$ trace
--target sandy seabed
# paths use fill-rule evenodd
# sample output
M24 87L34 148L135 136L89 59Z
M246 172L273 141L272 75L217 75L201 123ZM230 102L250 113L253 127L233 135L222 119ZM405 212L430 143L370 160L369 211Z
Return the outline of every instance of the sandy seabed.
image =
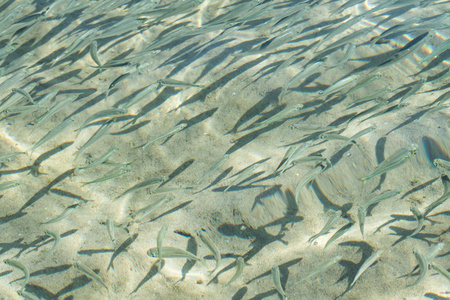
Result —
M421 210L444 194L442 171L430 164L430 158L449 155L449 108L422 116L433 103L448 91L450 81L428 82L416 93L405 100L405 106L362 122L363 117L345 124L352 116L374 105L373 101L348 109L348 103L390 85L393 90L382 96L395 106L411 85L422 76L432 77L449 67L445 59L432 68L419 63L433 48L446 40L450 30L441 30L424 46L400 62L386 67L376 67L388 52L403 46L417 35L401 35L386 44L368 45L368 41L384 30L414 15L429 18L450 10L450 5L444 1L427 7L413 7L359 39L357 48L350 60L340 67L332 68L346 52L340 48L322 57L325 64L300 84L293 84L283 99L279 97L283 86L315 57L315 46L320 39L348 15L357 15L375 6L372 1L366 1L341 13L329 14L345 1L326 1L313 7L299 24L304 28L298 37L272 51L242 56L232 56L240 51L247 51L271 35L270 28L262 25L265 19L253 20L225 40L218 40L198 55L193 51L216 36L218 31L181 38L161 48L161 52L147 61L151 65L133 73L114 87L105 101L105 94L113 80L134 67L130 66L99 71L91 67L94 63L89 54L89 43L80 51L52 65L52 61L94 24L122 18L128 11L125 5L110 11L106 16L85 11L46 19L15 42L21 46L4 61L12 61L32 49L25 78L13 87L24 87L33 82L38 84L30 94L37 99L55 89L60 91L49 107L71 95L80 96L40 125L30 125L46 111L41 109L28 114L5 115L0 124L1 153L26 152L5 163L0 171L2 181L19 180L20 186L2 191L0 203L1 260L16 259L29 268L31 276L25 290L44 299L281 299L270 277L272 266L278 264L281 274L281 283L289 299L449 299L449 281L431 269L422 283L408 287L419 275L407 276L417 264L413 248L424 254L436 243L446 243L434 261L448 270L449 238L449 202L444 202L426 219L422 230L412 238L407 238L418 224L410 210L413 204ZM137 53L180 26L194 26L197 30L227 10L232 1L205 1L192 14L172 16L138 34L99 39L99 58L104 62L128 51ZM122 105L137 91L166 77L205 86L179 89L161 86L119 118L108 133L78 155L74 155L103 123L94 121L78 134L77 130L87 118L100 111ZM301 157L321 155L334 163L300 191L298 206L291 199L297 183L316 167L316 161L296 164L277 177L272 176L289 147L313 141ZM130 214L168 195L150 194L147 188L115 199L138 182L164 175L168 179L159 188L172 188L172 199L138 222L130 222ZM342 99L338 95L316 100L317 92L354 73L363 78L378 71L383 73L382 78ZM157 234L164 225L169 228L163 245L185 249L204 259L207 266L181 258L167 258L159 273L155 264L158 259L147 256L147 250L156 246ZM120 148L109 160L118 163L130 163L131 172L99 184L82 185L113 171L115 166L105 165L74 172L74 166L86 165L114 146ZM359 179L369 173L383 158L413 143L419 145L417 152L402 166L362 183ZM0 299L17 299L23 280L22 272L3 263L0 268ZM366 218L364 240L358 225L358 209L365 201L387 190L400 190L400 195L378 203ZM347 138L373 125L378 128L336 153L343 141L318 139L328 125ZM266 127L252 129L250 125L281 110L303 103L306 110ZM197 236L203 229L221 251L222 262L217 272L209 274L216 264L210 252ZM31 153L30 148L47 133L70 116L75 121L61 133ZM340 218L331 231L310 244L309 238L319 232L336 209L343 209L347 218ZM376 12L327 43L333 42L355 30L372 26L388 16ZM365 271L353 286L349 287L359 268L370 255L380 249L385 250L378 262ZM98 272L108 290L75 270L72 265L81 262ZM246 180L224 192L233 180L232 176L254 163L265 160ZM296 283L320 264L338 255L343 258L324 272L300 283ZM181 123L189 124L184 130L142 149L134 149ZM227 152L230 156L226 162L198 185L196 180ZM357 223L324 251L327 240L351 219ZM128 228L116 228L116 246L111 240L105 224L108 217ZM289 1L266 1L276 8L267 14L272 17L294 5ZM235 258L242 255L246 263L242 275L226 287L235 272ZM294 53L300 56L295 63L271 78L275 68ZM77 203L77 207L63 220L51 224L41 225ZM63 239L55 251L47 253L54 243L44 230L58 232ZM22 11L25 16L34 11L35 5L31 4ZM174 1L161 1L161 6ZM40 162L37 176L36 161Z

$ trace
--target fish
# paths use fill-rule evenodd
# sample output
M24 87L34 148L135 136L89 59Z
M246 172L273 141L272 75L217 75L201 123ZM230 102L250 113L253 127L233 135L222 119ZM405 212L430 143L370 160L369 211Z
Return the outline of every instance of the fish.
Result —
M128 66L128 65L133 63L137 63L146 59L148 59L160 53L162 51L160 50L155 50L151 51L144 51L137 53L133 56L127 58L121 59L114 59L110 60L103 64L99 66L89 66L96 69L108 69L121 67Z
M46 253L50 253L54 251L58 247L61 242L61 237L59 233L53 231L47 230L45 230L45 234L52 237L54 240L54 244L52 248L46 251Z
M158 270L161 270L163 257L162 256L162 248L163 240L168 230L168 226L163 226L160 230L157 237L157 244L158 262Z
M105 94L105 101L107 101L107 99L111 90L121 81L125 79L133 73L134 72L129 71L129 72L124 73L115 78L111 83L108 88Z
M450 48L450 40L446 40L446 41L436 47L431 53L421 60L419 64L421 64L427 61L431 58L435 57L446 51Z
M85 265L80 262L77 262L73 265L75 269L89 278L94 281L106 288L108 291L109 289L108 287L102 278L96 273L91 269Z
M373 125L360 131L355 134L347 140L340 146L336 152L338 152L345 148L348 145L353 142L357 139L364 135L369 133L377 129L377 125Z
M17 93L23 96L32 104L34 104L34 101L30 94L25 90L20 88L14 88L11 90L15 93Z
M301 189L318 176L322 173L323 173L326 168L326 166L325 167L321 165L320 165L310 171L304 176L302 178L297 184L294 193L297 204L299 203L300 197L299 198Z
M403 32L407 33L409 28L415 23L417 23L421 21L423 19L419 16L414 16L410 18L401 22L401 23L391 27L386 30L376 37L371 40L371 45L375 45L378 41L383 39L389 35L391 35L398 32Z
M433 160L433 164L438 167L447 170L445 171L450 171L450 161L438 158Z
M439 265L435 264L437 263L432 262L430 265L431 267L443 276L448 280L450 281L450 273L444 268Z
M350 89L346 92L343 93L343 95L346 95L351 93L368 85L374 81L383 77L383 74L380 72L375 72L375 73L360 80L358 80L357 84Z
M284 165L287 161L287 159L291 156L295 149L295 147L291 145L285 153L279 164L276 169L274 173L275 174L277 173L280 168L284 166Z
M398 107L400 107L402 102L415 93L422 88L422 87L427 81L428 80L424 77L414 83L410 89L400 100L397 106Z
M269 40L264 41L258 46L251 50L234 54L235 57L239 57L243 56L259 54L266 52L271 51L279 47L284 45L292 40L301 33L302 29L296 29L298 30L288 32L276 37L268 39Z
M125 110L137 103L146 97L146 96L160 86L159 82L155 82L146 87L141 90L123 106L124 111Z
M286 92L292 84L299 81L300 80L306 79L307 77L313 73L318 70L323 63L323 61L318 61L304 67L301 71L288 81L283 87L279 97L280 101L282 101Z
M180 124L160 135L152 139L146 143L140 146L134 148L134 149L138 149L140 148L144 149L149 145L154 143L160 140L168 138L183 130L187 127L188 124L186 123L180 123Z
M30 276L30 272L27 266L26 266L19 261L11 259L6 259L5 258L4 263L16 268L20 270L24 273L24 281L22 284L23 289L27 284L29 282Z
M330 51L335 52L339 48L343 46L344 45L354 45L349 48L355 47L356 49L357 44L355 40L361 37L364 37L368 35L374 29L370 27L367 27L353 32L345 36L333 43L327 46L321 51L316 54L319 55L323 55ZM338 64L331 66L330 69L335 68Z
M287 108L268 118L262 121L252 124L251 128L256 128L265 126L269 126L271 124L275 122L283 121L283 119L286 119L290 117L302 109L304 105L303 104L299 104L291 108Z
M62 132L62 131L72 123L76 120L72 117L69 118L67 118L60 123L60 124L55 127L44 136L35 144L34 144L30 150L31 154L39 147Z
M79 170L87 169L88 168L92 168L96 166L100 165L107 161L111 156L119 150L119 148L115 146L113 146L113 147L100 157L91 163L85 166L77 166L75 172L76 172Z
M30 293L23 290L19 290L18 292L17 290L17 294L25 299L30 300L41 300L38 297L33 294Z
M355 223L356 222L350 221L350 222L343 226L333 234L327 242L324 247L324 250L332 243L339 238L344 235L347 231L351 229Z
M37 104L42 105L43 105L50 101L54 98L55 98L59 91L60 90L57 89L53 90L48 93L39 100Z
M151 189L146 193L149 195L157 195L170 193L187 190L193 189L193 187L180 187L182 188L176 187L172 187L164 188L165 187L161 188Z
M351 84L352 84L359 79L359 75L351 75L342 79L341 79L335 83L324 90L318 92L319 95L315 98L318 99L324 99L329 95L331 94L339 91Z
M263 162L257 162L249 166L243 170L237 175L233 181L225 188L223 192L227 192L231 187L240 183L241 182L256 170L262 163Z
M82 182L82 186L84 186L90 184L97 183L109 180L123 175L132 171L132 168L128 166L124 166L126 167L118 167L111 171L105 174L105 176L104 176L88 182Z
M77 36L74 35L73 41L64 51L64 52L52 61L51 66L52 67L57 63L58 63L70 56L72 54L89 44L90 40L88 37L89 35L93 35L97 29L90 29L88 30L87 30L83 33Z
M79 203L72 205L68 207L58 216L50 220L45 222L41 222L41 225L43 225L55 223L65 218L71 213L73 212L75 208L79 206Z
M315 276L329 268L333 265L338 262L342 259L342 256L341 255L337 255L331 259L322 263L319 265L312 271L307 275L297 282L294 284L298 284L310 278Z
M60 101L50 109L35 122L34 125L38 125L48 119L61 109L66 105L73 102L74 101L78 98L78 95L73 95L69 97L68 97L65 99L61 101Z
M0 191L1 191L15 187L20 185L21 183L20 181L14 180L12 181L8 181L1 183L0 184Z
M361 266L358 271L350 285L350 287L352 287L362 274L364 272L373 264L379 259L382 254L383 254L384 250L381 249L375 252L368 258L366 260Z
M203 260L190 252L187 251L179 248L163 246L162 248L161 246L162 252L160 256L159 252L157 248L152 248L147 251L147 255L151 257L160 258L158 257L167 258L185 258L189 260L193 260L202 262Z
M415 154L418 147L419 146L415 144L411 144L408 148L403 148L397 151L381 163L371 172L367 175L358 179L364 182L378 175L382 174L399 166L406 162L406 160Z
M221 261L221 254L218 248L214 242L204 233L202 231L199 236L202 241L206 245L213 255L216 261L216 264L214 269L210 271L209 270L210 274L212 274L220 267Z
M344 11L344 10L352 7L364 1L365 0L348 0L336 9L333 13L333 14Z
M272 268L271 272L272 278L272 282L273 282L276 289L283 298L285 300L287 299L287 295L284 290L281 284L281 276L279 268L276 264Z
M280 169L280 174L284 173L284 172L288 166L289 167L295 159L296 159L312 144L312 140L310 140L300 145L287 157L286 161L283 166L281 170Z
M364 239L364 230L365 218L367 214L367 209L371 206L376 204L382 201L383 200L393 197L399 194L401 190L388 190L366 201L358 210L358 217L360 229L361 233Z
M102 65L98 56L98 45L97 41L93 41L90 46L89 52L92 60L97 64L97 66L101 67Z
M109 217L106 222L107 230L111 240L114 246L115 246L116 242L115 235L115 227L113 219Z
M239 278L242 274L245 266L245 262L243 258L243 257L240 256L236 258L236 269L235 273L228 283L227 283L223 286L226 287L228 286Z
M5 80L0 84L0 93L5 94L7 89L10 87L15 85L27 75L27 71L25 70L21 70L21 71L17 73ZM11 106L10 101L6 100L0 105L0 112L4 111L7 108ZM15 98L17 99L16 101L20 100L20 97Z
M418 224L417 224L416 228L412 233L408 235L408 237L412 237L421 231L424 225L425 218L423 214L413 205L410 209L416 219Z
M200 85L189 83L190 82L181 81L169 78L165 78L167 79L162 79L158 81L161 85L178 88L195 87L202 88L206 87L204 85Z
M13 153L9 153L0 155L0 163L6 162L9 161L14 157L18 155L25 154L27 153L25 152L11 152Z
M428 253L427 253L425 257L427 262L430 263L434 260L434 259L439 253L443 248L445 244L446 243L440 242L442 243L435 244L433 248L430 249Z
M3 102L0 106L0 113L5 111L9 111L15 108L17 108L19 102L23 96L21 94L13 93L10 97L3 101ZM20 73L18 73L6 80L0 84L0 92L4 85L5 84L9 84L14 85L13 79L16 79L15 75L23 75ZM34 84L30 84L23 89L25 91L31 90L36 86L35 82ZM6 93L6 91L3 92Z
M113 118L103 123L95 133L86 141L84 145L80 147L77 151L72 154L75 155L75 159L77 159L79 155L83 152L90 146L106 134L108 133L112 126L113 126L116 119L114 118Z
M170 195L168 196L148 205L131 214L130 215L131 218L137 218L137 220L141 220L154 211L158 208L163 204L167 202L171 201L175 198L174 197Z
M326 132L328 133L323 133L319 135L319 139L333 140L348 141L349 139L349 138L342 135L336 132Z
M366 209L373 205L378 203L383 200L393 197L399 194L400 194L401 191L399 190L388 190L368 200L364 203L363 207L367 208Z
M447 68L447 69L437 75L436 76L432 81L429 82L433 83L439 83L443 81L449 77L450 75L450 68ZM1 113L1 108L0 111ZM449 94L450 96L450 93Z
M298 59L299 59L299 55L297 54L295 54L293 55L281 63L273 72L270 76L269 79L271 79L278 74L283 70L290 66Z
M121 109L117 108L113 108L111 109L102 110L87 118L83 124L77 129L77 133L76 138L80 134L83 129L90 123L96 120L98 120L104 118L110 118L122 115L127 111L123 108Z
M229 154L225 154L222 158L213 164L207 172L206 172L197 180L196 185L199 185L201 181L212 173L216 170L220 168L229 158L230 155Z
M284 31L292 26L299 21L305 19L304 16L310 10L310 6L307 4L298 2L294 7L292 7L284 13L280 13L275 16L268 22L264 25L268 28L261 28L262 32L268 31L272 32Z
M425 206L425 210L423 214L423 218L426 218L432 211L443 203L449 198L450 198L450 181L447 176L444 176L442 177L444 186L444 191L443 195L436 200L434 201L426 207Z
M339 219L342 215L342 211L341 210L337 210L331 215L324 226L320 231L320 232L309 238L308 242L311 244L312 243L319 237L327 233L331 230L333 226Z
M360 103L367 102L372 100L381 98L382 94L383 96L384 94L392 91L392 87L388 86L387 87L374 92L361 98L359 98L347 104L347 108L354 107L358 105L360 105Z
M334 68L339 67L345 64L355 52L357 46L355 42L351 42L347 47L343 56L339 62L335 65L331 66Z
M119 199L128 194L145 188L161 183L168 180L168 177L164 175L157 177L146 180L139 183L128 189L120 195L114 199Z
M416 50L421 47L426 43L435 35L434 30L431 30L427 32L416 37L403 47L395 52L395 53L386 59L385 61L378 65L378 67L385 67L394 64L410 55L416 51L414 50Z
M423 114L419 117L418 121L421 121L424 117L429 115L430 114L446 109L450 108L450 105L438 105L434 107L425 111L424 114ZM447 169L449 169L448 167ZM449 94L450 96L450 93Z
M425 257L425 260L429 263L427 264L432 264L435 258L443 248L444 244L442 241L441 243L435 244L427 253L424 257ZM417 265L408 275L408 279L419 267L419 265Z
M418 250L419 249L414 249L413 252L419 264L419 276L416 281L412 283L407 285L407 287L415 286L416 285L420 283L426 278L428 270L428 263L425 258Z
M356 24L360 21L365 17L365 14L361 14L352 18L346 22L342 23L337 27L331 31L328 35L321 39L319 43L317 45L315 50L313 51L317 53L320 46L327 42L327 41L340 34L347 30L349 28Z
M302 163L309 162L316 162L319 164L326 164L331 166L332 164L329 160L328 158L320 156L308 156L306 157L300 158L293 161L292 164L295 165Z
M213 31L222 30L219 34L205 43L200 47L194 50L196 53L196 57L199 57L202 52L209 46L214 44L214 42L219 42L220 40L224 40L224 38L228 37L235 33L236 31L240 30L245 23L246 22L233 22L235 21L224 24L220 24L209 26L207 26L203 27L204 31L199 30L198 32L205 33Z
M362 236L364 240L364 233L365 219L367 212L367 208L363 206L358 209L358 218L360 231L362 235Z

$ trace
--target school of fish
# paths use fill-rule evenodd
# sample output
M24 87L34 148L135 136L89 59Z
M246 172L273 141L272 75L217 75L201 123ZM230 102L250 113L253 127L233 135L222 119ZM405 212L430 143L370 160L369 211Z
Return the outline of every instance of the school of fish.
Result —
M96 0L12 1L0 0L0 250L0 299L423 299L443 299L449 292L450 137L450 0Z

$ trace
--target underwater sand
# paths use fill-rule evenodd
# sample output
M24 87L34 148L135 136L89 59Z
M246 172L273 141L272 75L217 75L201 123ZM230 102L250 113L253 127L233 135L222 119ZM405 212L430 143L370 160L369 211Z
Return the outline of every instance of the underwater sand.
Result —
M38 126L29 124L46 111L41 110L22 116L8 116L1 121L1 154L26 150L0 168L1 181L20 180L20 186L0 192L1 259L14 258L30 268L31 276L25 290L43 299L281 299L272 282L270 271L273 265L280 265L282 285L290 299L399 299L447 299L450 289L448 280L431 269L423 283L408 287L418 276L406 277L417 264L413 249L426 253L435 243L446 243L435 261L448 270L450 205L448 201L433 211L422 230L412 238L406 238L415 228L417 222L410 211L412 203L422 209L444 194L440 171L430 163L430 154L423 149L423 140L433 140L449 156L449 109L441 110L417 120L425 106L449 90L449 79L438 84L426 83L419 92L405 100L405 107L363 122L353 121L340 133L348 137L374 124L378 129L357 139L357 145L348 146L333 160L334 164L301 190L297 209L282 196L291 195L301 178L316 166L313 162L294 165L278 177L271 177L289 146L305 142L316 132L313 144L300 157L314 153L330 158L343 142L317 140L317 128L345 123L345 117L371 107L373 102L347 109L345 105L390 83L393 89L385 98L395 100L402 96L407 85L424 75L432 76L448 68L448 60L416 77L422 67L419 63L435 45L443 42L450 33L448 29L439 32L430 43L399 63L381 69L383 78L349 95L342 102L331 96L313 113L306 111L269 127L241 131L266 114L282 105L308 104L318 91L355 72L362 78L376 70L372 58L406 44L412 37L400 36L390 43L373 46L361 45L347 63L336 69L328 69L344 55L342 48L330 54L321 68L300 85L294 84L280 103L278 96L283 86L314 56L312 44L323 35L323 26L347 15L356 15L373 7L373 1L368 1L332 16L327 13L345 1L331 1L311 8L304 23L305 30L297 39L270 52L236 58L232 54L263 41L267 33L256 30L256 20L234 34L226 44L208 47L199 57L190 50L217 36L217 31L186 39L161 48L148 67L118 83L105 102L104 95L112 81L131 68L125 67L99 72L90 67L94 63L89 55L89 44L80 52L51 66L51 62L76 38L74 30L84 32L82 13L48 19L16 41L24 52L33 42L38 44L28 64L29 76L14 87L25 87L30 81L40 83L30 95L39 98L54 89L59 89L57 101L74 94L81 94L75 101ZM118 37L99 41L99 57L104 62L131 49L141 51L162 32L177 24L185 23L198 27L226 10L226 5L237 1L204 1L199 10L179 20L177 15L123 41ZM126 118L114 124L110 132L76 157L74 153L98 130L100 122L87 126L79 135L75 132L88 117L99 111L115 107L131 94L152 83L169 77L206 86L181 89L160 87L144 100L130 108L127 113L140 116L133 125ZM227 152L230 159L197 187L171 192L175 198L125 230L116 227L116 251L104 224L109 217L119 223L130 221L128 215L167 195L151 195L145 189L114 199L139 182L162 175L169 176L163 188L188 188ZM185 249L205 259L208 267L182 258L166 258L161 272L156 271L155 258L147 256L147 250L156 246L157 234L164 225L169 228L163 245ZM103 165L73 174L74 166L84 165L103 154L114 145L120 148L110 159L122 163L130 162L132 172L102 183L83 186L83 182L94 180L113 170L112 166ZM362 183L359 179L376 167L379 154L385 157L412 143L420 145L417 154L400 167ZM349 221L341 217L331 231L310 245L307 240L322 229L332 212L343 207L350 207L347 213L356 224L344 235L324 250L324 246L333 233ZM21 289L24 273L3 263L0 270L0 299L22 299L16 292ZM379 203L366 218L364 240L357 222L358 207L373 196L389 189L400 189L400 195ZM386 29L415 14L428 17L450 11L450 3L414 8L384 25ZM203 228L222 253L222 265L212 277L209 272L216 263L207 247L197 236ZM70 115L75 121L60 134L31 153L30 148L43 136ZM223 192L232 181L230 177L253 163L268 158L246 181ZM186 129L143 150L133 149L182 122L189 123ZM99 272L109 290L83 276L71 266L79 261ZM385 250L379 261L364 272L352 288L347 291L360 265L377 249ZM321 263L341 254L342 259L326 271L301 283L295 284ZM272 68L292 55L294 51L302 51L301 60L270 79ZM246 262L242 276L228 286L223 287L233 276L235 259L242 255ZM54 224L40 225L76 203L81 203L69 216ZM52 151L39 167L40 176L32 176L28 167L40 156ZM43 232L47 229L62 235L60 247L49 254L54 241ZM369 16L342 35L384 19ZM102 18L126 16L127 8L123 5ZM358 41L362 43L382 32L377 29ZM22 52L16 51L6 59L18 57ZM32 3L24 15L34 11ZM276 6L284 1L272 1Z

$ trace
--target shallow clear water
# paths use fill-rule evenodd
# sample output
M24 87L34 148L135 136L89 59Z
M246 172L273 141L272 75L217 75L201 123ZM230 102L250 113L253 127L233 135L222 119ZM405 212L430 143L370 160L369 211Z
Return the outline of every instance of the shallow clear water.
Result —
M0 155L16 152L26 152L3 162L0 183L17 180L21 185L0 191L1 260L14 259L27 266L31 275L24 291L43 299L280 299L272 279L271 268L279 265L282 287L289 299L443 299L449 293L448 280L431 268L424 280L410 287L420 275L407 276L418 263L413 249L424 255L437 243L445 243L434 262L448 271L448 202L444 202L428 214L420 231L410 238L419 223L410 209L415 206L423 214L429 205L448 192L448 170L433 166L434 158L449 160L449 95L448 49L435 57L426 57L449 40L449 1L393 1L386 8L367 13L383 2L363 1L342 11L337 9L347 1L204 1L59 1L40 17L50 5L44 1L2 2L2 78L0 83L2 116ZM169 226L162 246L184 249L205 260L205 264L182 258L165 258L162 269L158 272L158 258L147 255L148 249L157 247L157 236L163 226ZM3 263L0 272L1 299L20 299L24 272ZM379 164L414 143L418 150L385 172L362 182ZM367 201L388 190L399 190L399 194L369 207L362 238L358 210ZM220 250L222 261L216 272L208 273L216 266L213 255L198 234L205 233ZM80 262L97 273L109 289L85 276L72 266ZM296 284L317 266L339 255L341 259L319 274ZM410 25L376 43L370 42L394 26L418 16ZM343 212L328 232L311 243L307 241L321 230L337 210ZM380 248L384 253L351 285L361 265ZM306 143L310 143L280 175L284 156ZM127 107L115 115L95 119L80 130L87 119L99 112ZM235 261L241 255L246 262L242 274L226 286L236 272ZM39 141L65 120L71 120L67 126L37 147ZM99 60L108 69L98 69L89 48L96 40ZM133 104L128 104L141 90L153 84L155 88ZM44 230L59 234L62 240L53 252L49 253L55 242ZM343 141L372 126L376 127L343 147ZM335 232L348 227L348 231L324 248ZM108 234L107 219L114 222L115 243ZM362 17L349 28L338 27L357 16ZM373 81L352 92L353 87L378 74ZM44 96L57 89L56 97L43 104ZM56 109L55 105L76 94L77 98ZM225 155L230 156L196 184ZM355 50L343 61L351 42L355 42ZM318 62L308 75L294 77ZM140 55L126 64L116 61ZM177 84L162 81L168 78L182 82ZM97 161L97 167L81 169ZM152 178L164 180L150 185ZM22 91L32 96L31 104ZM360 100L376 93L374 99ZM410 90L419 89L401 100ZM112 179L88 184L115 175Z

